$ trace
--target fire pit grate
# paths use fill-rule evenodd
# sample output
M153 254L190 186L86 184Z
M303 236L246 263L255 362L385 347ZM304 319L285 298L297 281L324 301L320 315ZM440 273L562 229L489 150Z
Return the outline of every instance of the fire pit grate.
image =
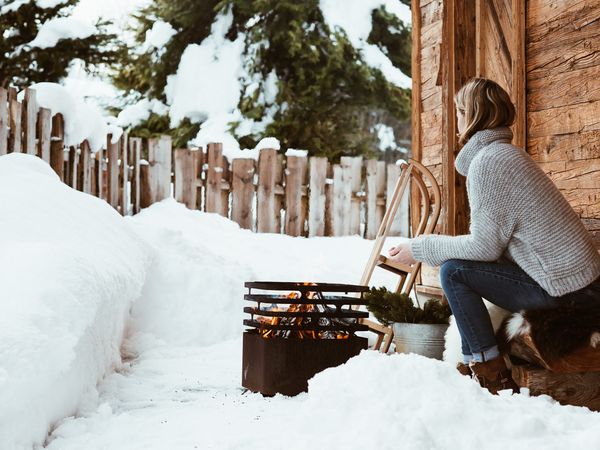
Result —
M271 395L278 393L294 395L307 390L307 380L324 369L342 364L368 346L367 338L355 336L355 331L368 331L368 326L360 323L360 318L368 318L368 312L353 310L352 306L365 305L362 295L369 287L345 284L278 282L259 281L244 283L249 290L243 299L256 303L256 306L245 307L243 311L251 316L242 322L247 327L243 342L243 386L255 392Z

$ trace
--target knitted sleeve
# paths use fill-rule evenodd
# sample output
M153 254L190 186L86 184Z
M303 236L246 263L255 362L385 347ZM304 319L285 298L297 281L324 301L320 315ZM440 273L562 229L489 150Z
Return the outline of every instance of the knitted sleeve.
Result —
M476 261L494 261L498 260L506 248L511 237L514 226L514 211L507 203L508 194L505 186L506 178L502 177L501 171L488 162L474 161L469 170L469 199L471 214L470 234L458 236L434 235L422 235L411 240L411 248L414 258L432 266L438 266L450 259L460 259Z

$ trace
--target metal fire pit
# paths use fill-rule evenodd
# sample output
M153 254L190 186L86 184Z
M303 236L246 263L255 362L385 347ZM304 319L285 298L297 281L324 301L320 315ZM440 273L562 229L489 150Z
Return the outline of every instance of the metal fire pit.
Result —
M249 328L243 334L242 386L250 390L270 397L278 393L291 396L307 391L309 379L322 370L342 364L368 347L368 339L353 335L357 331L368 331L368 326L360 323L360 319L368 317L368 312L350 309L355 305L366 305L361 293L368 291L368 287L355 285L320 283L272 282L246 282L245 287L250 289L243 299L254 302L257 306L245 307L243 311L251 316L242 323ZM288 311L290 304L305 309L314 304L314 311ZM293 291L295 298L289 296Z

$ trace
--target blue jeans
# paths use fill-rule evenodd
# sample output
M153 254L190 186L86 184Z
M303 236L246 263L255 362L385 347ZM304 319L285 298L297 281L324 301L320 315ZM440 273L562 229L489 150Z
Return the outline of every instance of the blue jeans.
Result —
M494 332L489 314L481 297L510 312L515 312L525 309L540 309L558 307L561 303L562 297L552 297L517 265L509 262L504 263L473 261L453 259L447 261L441 266L440 273L441 284L455 318L462 340L462 351L466 362L473 358L477 361L492 359L498 356L498 350Z

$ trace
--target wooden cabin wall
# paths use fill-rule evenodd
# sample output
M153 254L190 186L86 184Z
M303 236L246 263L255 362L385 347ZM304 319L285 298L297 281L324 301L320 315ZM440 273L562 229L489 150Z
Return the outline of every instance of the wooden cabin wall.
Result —
M527 150L554 182L580 216L600 247L600 1L587 1L527 0L526 47L527 95Z
M441 50L443 22L442 18L443 8L443 0L414 0L412 6L413 40L412 64L413 68L413 87L412 122L413 130L412 157L421 162L431 171L443 191L442 168L442 91L441 78L442 74L441 59L442 55ZM421 199L416 186L411 186L411 225L415 230L419 222L420 214L424 213L421 209ZM437 272L423 264L419 280L422 284L439 286ZM439 221L436 227L436 234L444 231L445 209L442 209Z

